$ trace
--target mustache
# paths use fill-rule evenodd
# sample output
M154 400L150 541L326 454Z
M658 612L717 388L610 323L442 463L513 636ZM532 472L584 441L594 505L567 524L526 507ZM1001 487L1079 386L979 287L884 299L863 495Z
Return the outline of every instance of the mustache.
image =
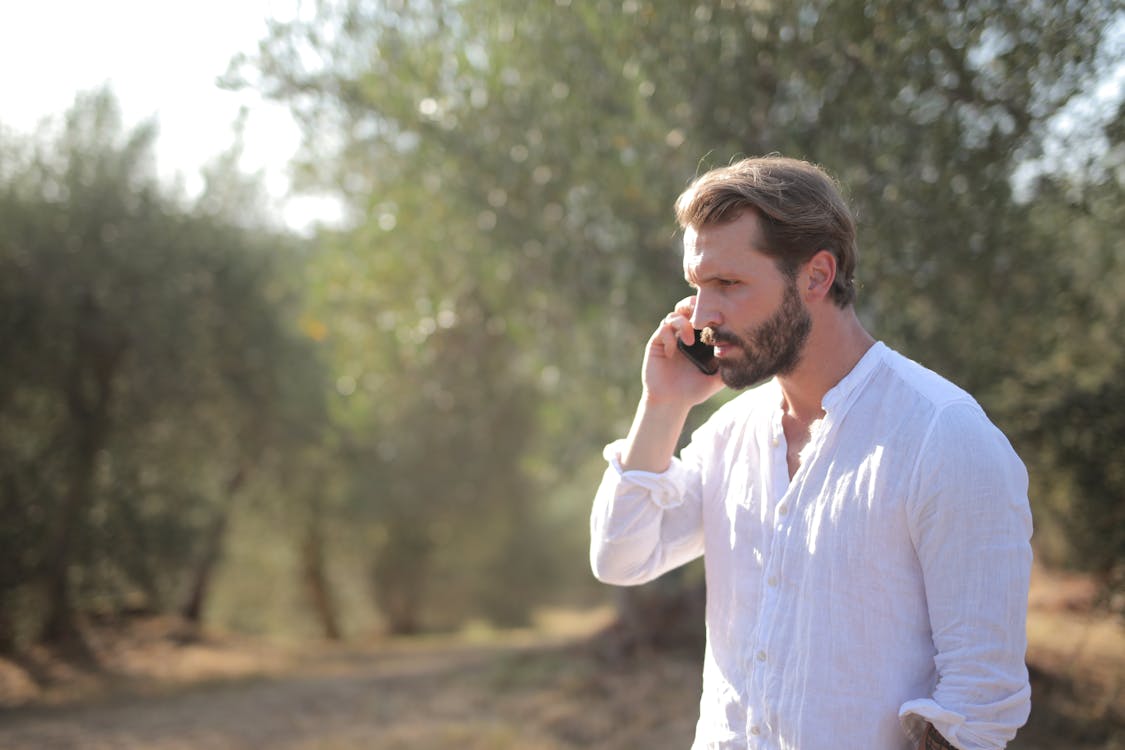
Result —
M726 344L741 345L741 340L734 334L711 327L705 327L701 332L699 337L702 342L707 345L712 346L719 344Z

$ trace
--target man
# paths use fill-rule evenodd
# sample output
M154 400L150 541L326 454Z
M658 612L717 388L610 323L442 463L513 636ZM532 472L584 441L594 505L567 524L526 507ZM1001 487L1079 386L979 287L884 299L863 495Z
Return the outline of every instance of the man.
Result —
M1028 717L1031 696L1024 659L1031 528L1025 469L1005 438L966 392L872 339L853 309L856 250L854 222L832 179L810 163L774 157L745 160L700 176L678 200L675 213L684 231L684 274L696 293L679 302L651 336L643 361L643 394L629 435L604 450L609 464L593 506L591 564L599 580L618 585L640 585L703 554L707 584L707 648L695 749L906 750L917 748L1002 749ZM742 389L761 383L717 410L676 458L673 454L690 409L726 387ZM676 346L694 341L694 328L713 349L719 374L701 373Z

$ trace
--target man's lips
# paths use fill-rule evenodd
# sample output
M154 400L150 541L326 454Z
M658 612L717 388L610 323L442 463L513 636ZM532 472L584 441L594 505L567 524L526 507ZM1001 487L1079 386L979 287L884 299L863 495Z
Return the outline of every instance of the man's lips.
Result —
M703 343L713 346L715 356L721 358L731 353L740 348L738 342L727 336L717 332L711 328L704 328L701 334L700 338Z
M722 358L738 348L735 344L727 342L721 342L714 345L714 353L717 358Z

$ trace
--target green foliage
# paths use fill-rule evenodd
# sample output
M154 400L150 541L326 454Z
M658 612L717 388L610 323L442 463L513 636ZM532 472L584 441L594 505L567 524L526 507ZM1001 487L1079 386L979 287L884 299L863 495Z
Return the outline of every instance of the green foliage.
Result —
M337 238L322 263L347 274L351 303L337 295L338 311L377 326L354 325L348 352L368 352L359 380L394 403L383 405L384 438L418 424L431 437L448 424L439 405L454 386L433 370L405 375L431 345L440 318L496 326L512 382L524 383L535 414L523 452L528 481L540 489L560 481L605 438L620 430L635 386L636 354L652 322L681 294L669 205L681 186L699 170L741 155L778 151L823 163L840 177L861 220L861 313L881 337L972 390L1017 440L1035 471L1048 464L1025 413L1047 408L1038 391L1046 372L1060 404L1075 396L1065 384L1086 379L1085 392L1108 382L1089 354L1103 326L1119 331L1119 313L1101 309L1092 330L1083 317L1092 301L1057 250L1080 217L1063 205L1044 213L1045 187L1017 200L1014 178L1020 167L1044 155L1053 117L1100 74L1121 62L1101 40L1120 12L1111 2L1047 3L907 3L891 0L778 3L729 0L519 3L502 0L386 4L355 1L319 4L316 13L272 28L255 59L237 61L228 78L287 102L308 128L304 173L310 183L339 189L360 219L354 232ZM1103 258L1114 232L1085 220L1084 250ZM474 399L457 418L489 424L490 403ZM432 553L412 543L389 565L396 570ZM1097 452L1098 468L1120 461L1108 445ZM1060 453L1052 466L1068 474L1082 469ZM1101 188L1120 203L1121 184L1110 179ZM457 483L458 471L440 468L444 482ZM1036 504L1048 504L1046 488L1036 487ZM520 465L502 453L491 464ZM1070 356L1057 354L1061 332Z
M255 465L285 426L286 364L298 371L306 354L286 327L275 264L287 249L279 239L223 221L214 210L194 212L161 191L152 171L153 126L124 133L115 101L107 91L80 97L59 130L25 142L4 143L0 192L0 346L6 354L0 380L0 483L6 556L1 596L39 580L45 585L46 636L54 639L74 630L74 609L115 612L127 607L167 608L180 594L197 561L202 532L232 499L232 478Z
M822 163L840 178L861 221L860 313L878 336L972 390L1008 433L1031 468L1041 553L1113 575L1120 568L1121 426L1115 417L1123 348L1121 112L1101 119L1068 173L1051 160L1057 114L1121 59L1103 36L1121 12L1108 0L1071 3L816 1L805 3L625 0L320 2L290 23L273 23L256 56L235 61L227 79L288 103L307 131L300 179L345 198L355 224L304 243L269 232L256 182L238 174L239 139L207 169L205 194L191 206L159 187L152 170L153 126L124 131L111 96L83 97L58 131L0 145L0 616L0 640L22 629L2 603L24 602L33 619L65 624L68 608L174 607L187 589L204 595L226 540L237 550L217 577L222 616L237 625L264 630L289 607L315 611L324 633L354 622L359 577L391 631L458 626L471 617L518 625L541 601L586 595L586 516L600 445L626 428L642 345L654 322L684 293L670 202L698 171L743 155L777 151ZM1032 163L1042 176L1020 183Z
M1100 574L1110 593L1125 591L1125 519L1120 498L1125 497L1125 447L1121 406L1125 401L1121 375L1125 362L1125 256L1121 251L1120 232L1125 223L1122 180L1108 177L1103 181L1083 184L1044 180L1039 187L1032 224L1041 244L1038 295L1028 306L1039 328L1029 342L1021 366L998 390L998 404L1009 420L1017 440L1034 458L1033 477L1043 492L1040 525L1069 541L1062 549L1048 550L1048 561L1065 561Z

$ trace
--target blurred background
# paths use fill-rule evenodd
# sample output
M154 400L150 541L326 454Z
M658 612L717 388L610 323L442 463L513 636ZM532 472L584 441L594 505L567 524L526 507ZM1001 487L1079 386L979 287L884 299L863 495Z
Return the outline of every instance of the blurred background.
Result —
M560 612L597 613L618 643L571 681L622 668L622 654L699 642L696 567L633 593L614 592L591 581L587 561L589 503L602 470L601 446L626 431L636 399L643 342L671 304L685 294L671 202L697 173L743 156L777 152L818 162L839 178L860 222L859 315L877 337L968 389L1009 437L1030 469L1038 578L1073 586L1049 600L1119 626L1125 603L1125 144L1125 11L1113 0L1011 3L1004 0L553 0L335 1L192 6L43 4L45 16L2 10L5 76L0 121L0 652L46 685L45 663L98 664L103 637L143 618L166 618L184 644L217 632L292 645L395 643L399 636L525 632ZM1084 747L1124 747L1125 661L1097 659L1108 670L1088 696L1072 686L1067 698L1091 711L1063 727L1100 725ZM634 747L606 727L604 735L508 745L498 735L470 747ZM1066 641L1078 653L1091 628ZM682 713L695 720L691 689ZM119 67L100 71L107 50Z

